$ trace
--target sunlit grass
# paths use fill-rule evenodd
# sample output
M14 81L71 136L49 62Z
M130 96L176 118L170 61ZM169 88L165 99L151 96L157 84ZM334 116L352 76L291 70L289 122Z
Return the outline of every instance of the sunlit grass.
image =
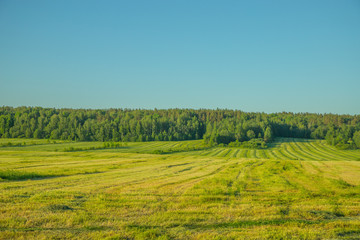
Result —
M190 147L203 147L203 141L129 143L125 146L108 149L96 148L104 143L69 142L49 143L45 140L19 147L0 147L0 239L64 239L68 238L83 239L304 239L360 239L360 151L340 151L320 141L291 139L279 139L267 149L247 149L220 147L195 150ZM92 147L97 149L69 152L62 151L69 147L86 149ZM0 141L18 143L18 139L4 139ZM27 143L33 140L21 140Z

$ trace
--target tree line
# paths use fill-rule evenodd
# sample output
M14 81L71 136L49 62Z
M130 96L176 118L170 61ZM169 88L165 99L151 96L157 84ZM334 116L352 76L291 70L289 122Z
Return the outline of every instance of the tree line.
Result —
M360 115L321 114L307 113L293 113L285 112L273 114L245 112L238 110L219 109L215 110L203 109L198 110L190 109L145 110L141 109L109 109L105 110L83 109L63 109L32 107L12 107L2 106L0 110L0 138L27 138L89 141L170 141L203 139L210 144L230 144L235 147L237 143L249 141L256 143L262 142L270 142L276 137L310 138L315 139L326 139L329 144L342 148L360 148Z

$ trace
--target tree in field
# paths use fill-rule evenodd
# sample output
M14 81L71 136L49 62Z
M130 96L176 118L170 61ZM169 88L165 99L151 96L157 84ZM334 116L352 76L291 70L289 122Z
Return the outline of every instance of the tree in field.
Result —
M273 140L273 134L271 128L272 127L267 127L264 133L264 140L265 142L269 142Z

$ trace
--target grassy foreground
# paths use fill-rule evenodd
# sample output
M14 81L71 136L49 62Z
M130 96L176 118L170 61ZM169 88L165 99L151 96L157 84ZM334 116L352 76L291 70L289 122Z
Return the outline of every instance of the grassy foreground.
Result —
M200 141L131 143L115 148L102 148L103 143L91 142L87 143L51 142L44 140L0 139L0 239L189 239L360 239L360 151L341 151L327 145L322 141L291 139L279 139L268 149L263 150L232 148L208 148Z

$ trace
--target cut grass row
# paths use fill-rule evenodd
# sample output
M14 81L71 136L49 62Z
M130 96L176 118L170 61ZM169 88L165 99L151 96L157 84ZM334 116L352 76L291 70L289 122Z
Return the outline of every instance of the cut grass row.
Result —
M102 143L96 142L67 142L54 144L50 144L45 140L40 140L34 145L26 145L15 149L19 151L63 151L69 148L89 150L91 148L94 150L119 152L142 153L146 154L151 153L174 153L203 156L231 158L267 159L298 160L319 160L323 161L334 160L360 160L360 150L351 151L347 150L345 151L337 149L324 143L323 141L296 139L280 139L267 149L254 149L232 148L219 148L215 147L210 149L205 149L207 148L201 140L193 141L171 142L153 142L127 143L127 146L116 149L102 149ZM20 141L17 139L2 139L3 142L13 141L16 143ZM11 151L15 147L3 147L0 149ZM30 140L21 140L28 143ZM187 152L192 150L197 150L194 152Z
M224 157L238 158L259 159L271 159L294 160L321 161L329 161L352 160L360 160L360 151L349 151L338 150L332 147L327 145L320 141L311 141L313 140L306 141L295 139L288 139L280 144L273 148L265 149L254 149L232 148L215 148L194 153L201 156Z

